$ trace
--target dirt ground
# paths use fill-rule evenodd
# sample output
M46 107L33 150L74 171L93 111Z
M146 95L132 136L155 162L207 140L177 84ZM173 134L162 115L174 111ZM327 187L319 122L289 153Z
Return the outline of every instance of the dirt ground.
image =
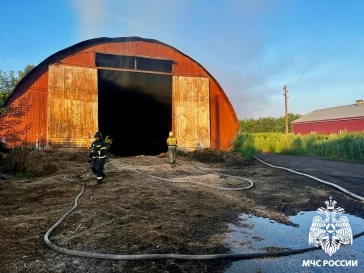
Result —
M224 235L227 231L229 223L236 223L240 213L250 213L288 224L287 216L303 211L314 210L324 205L324 201L331 195L350 214L364 218L364 205L333 188L283 170L273 169L258 162L247 163L237 155L201 156L197 153L187 156L178 156L178 167L171 169L165 156L144 156L110 159L106 168L107 176L103 185L96 186L94 177L90 173L85 157L64 152L45 153L33 152L7 161L8 166L2 170L20 173L22 166L32 167L34 177L18 178L8 173L0 176L0 239L0 272L159 272L182 273L223 272L232 262L228 260L204 261L160 260L150 261L120 261L80 258L55 252L44 243L43 238L48 229L72 208L74 199L81 190L81 182L86 185L85 191L79 202L79 208L56 229L50 240L57 245L74 250L116 254L146 254L159 253L204 254L229 253L229 248L224 243ZM308 158L275 157L261 154L260 158L276 165L321 170L314 175L328 180L334 176L340 181L358 194L364 188L359 176L364 165L335 162L332 168ZM240 180L211 173L216 172L249 178L255 183L251 189L240 191L222 191L198 184L165 182L133 172L134 170L176 181L187 180L219 186L235 187L248 184ZM295 160L299 161L298 166L294 165ZM16 166L14 162L23 162ZM72 176L63 176L78 173Z

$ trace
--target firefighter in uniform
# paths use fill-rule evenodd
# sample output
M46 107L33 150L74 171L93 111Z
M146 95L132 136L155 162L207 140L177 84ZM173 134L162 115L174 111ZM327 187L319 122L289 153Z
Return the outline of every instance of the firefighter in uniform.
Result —
M90 150L91 164L91 169L94 174L96 174L97 181L97 185L98 185L102 184L103 180L106 176L107 175L103 172L106 159L107 151L107 145L103 139L102 140L102 135L100 132L96 132L94 136L95 137L95 141L91 144Z
M177 141L176 137L174 137L172 132L170 132L169 135L168 139L167 137L167 141L169 156L169 161L172 167L175 167L176 154L177 148Z

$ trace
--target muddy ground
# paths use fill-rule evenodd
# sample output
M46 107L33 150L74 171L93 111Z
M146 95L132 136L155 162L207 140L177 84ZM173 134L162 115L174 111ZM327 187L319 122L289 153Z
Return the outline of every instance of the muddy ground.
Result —
M34 170L31 177L15 177L8 173L1 176L0 185L0 272L162 272L181 273L222 272L233 262L228 260L206 261L159 260L155 261L120 261L80 258L58 253L50 249L43 241L44 233L73 206L74 199L81 190L81 182L86 185L85 191L79 202L79 208L51 235L51 240L59 246L74 250L118 254L176 253L185 254L200 254L229 253L229 248L224 243L224 235L228 228L227 223L236 223L240 213L249 213L289 224L286 217L300 211L315 210L331 195L347 213L364 218L363 204L333 188L283 170L273 169L258 162L248 163L238 156L199 156L179 156L177 168L171 169L165 156L145 156L110 159L105 171L108 175L103 185L95 186L95 178L91 176L85 157L62 152L46 153L32 152L5 163L12 166L1 170L23 175L26 171L13 163L18 162ZM248 184L239 180L214 174L210 171L249 178L255 183L251 189L242 191L223 191L195 184L163 182L131 171L136 170L149 174L169 179L195 181L212 185L234 187ZM350 184L352 173L364 165L350 164L341 168L353 168L353 172L338 173L353 192L362 191L362 184L355 180ZM278 159L262 155L262 159L281 166L297 159L288 157ZM299 158L301 167L312 169L316 163L309 158ZM325 167L321 167L322 171L316 176L325 175ZM76 173L74 176L63 176Z

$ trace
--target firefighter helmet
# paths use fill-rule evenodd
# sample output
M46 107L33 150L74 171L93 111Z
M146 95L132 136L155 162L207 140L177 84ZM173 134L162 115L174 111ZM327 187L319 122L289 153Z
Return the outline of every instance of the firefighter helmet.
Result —
M96 138L97 137L102 138L102 136L101 132L96 132L94 136Z

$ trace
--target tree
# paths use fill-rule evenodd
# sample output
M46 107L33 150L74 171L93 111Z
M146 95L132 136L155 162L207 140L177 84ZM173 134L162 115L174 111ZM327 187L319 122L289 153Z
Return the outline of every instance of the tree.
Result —
M28 65L30 64L26 65L24 69L18 71L17 75L15 75L14 71L6 72L0 70L0 113L4 113L3 105L6 100L21 79L27 75L35 66L33 65Z
M252 119L252 118L239 121L242 132L250 133L254 133L275 132L284 133L285 131L285 116L277 118L271 117L267 117L256 119ZM289 131L291 131L291 122L301 117L303 115L290 113L288 114L289 126Z
M36 66L32 65L28 65L30 64L26 65L24 69L19 71L18 72L18 81L17 83L23 78Z
M14 103L8 105L6 109L3 107L5 102L9 96L21 79L25 77L34 67L33 65L28 65L22 70L18 71L17 75L12 71L7 73L0 70L0 133L1 131L0 140L0 146L1 142L6 143L1 146L13 146L18 143L21 143L22 139L22 136L26 135L30 129L33 124L29 123L22 125L22 117L31 110L32 106L28 104L27 98L21 98ZM21 128L18 126L21 125Z

